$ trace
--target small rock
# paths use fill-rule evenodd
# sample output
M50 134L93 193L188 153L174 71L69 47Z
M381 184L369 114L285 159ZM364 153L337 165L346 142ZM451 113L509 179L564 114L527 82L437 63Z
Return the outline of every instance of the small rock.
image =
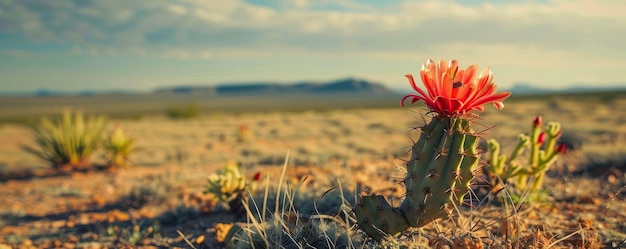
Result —
M67 228L73 228L75 226L75 222L73 221L67 221L65 225Z
M66 221L62 220L56 220L58 221L53 221L51 222L51 226L54 228L61 228L65 226L66 225Z
M108 218L106 219L110 222L112 222L121 221L121 222L130 220L130 218L129 214L123 212L116 209L114 210L113 210L108 213Z
M20 247L24 247L27 248L32 246L33 244L32 240L31 240L27 238L28 239L23 240L21 244L20 243Z
M100 243L94 242L90 242L86 243L81 243L76 245L76 247L80 248L89 249L99 249L103 247Z
M225 242L227 234L232 228L234 224L232 223L224 224L226 223L217 223L215 227L216 231L216 233L215 237L217 241L217 242L221 243Z
M201 245L205 240L205 236L203 235L201 235L197 237L195 241L196 244Z
M591 204L593 204L597 206L602 205L603 202L602 199L596 197L584 196L585 197L580 197L579 200L580 203Z
M60 248L63 244L60 240L56 239L53 241L53 246L56 248Z
M79 238L77 236L73 235L69 235L67 239L68 242L74 243L74 244L78 242Z
M66 248L71 249L76 248L76 244L67 242L62 244L62 248Z

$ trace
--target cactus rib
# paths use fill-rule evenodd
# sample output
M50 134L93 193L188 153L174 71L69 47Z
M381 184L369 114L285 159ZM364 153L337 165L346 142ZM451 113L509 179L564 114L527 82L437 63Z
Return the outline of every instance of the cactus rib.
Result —
M419 139L412 148L411 158L407 164L407 172L404 182L406 189L406 197L399 207L393 207L380 195L374 195L363 197L358 205L354 206L354 212L360 227L374 239L379 240L388 235L394 235L411 227L421 227L439 218L445 218L448 214L448 205L452 202L461 203L469 188L469 183L472 178L479 159L476 149L478 137L474 135L470 128L470 121L460 118L436 116L428 124L421 128L422 132Z

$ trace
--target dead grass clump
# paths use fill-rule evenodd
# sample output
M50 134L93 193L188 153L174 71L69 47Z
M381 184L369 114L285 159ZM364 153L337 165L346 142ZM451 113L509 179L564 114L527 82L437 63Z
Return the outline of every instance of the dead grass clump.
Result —
M338 197L342 200L339 204L342 215L337 214L331 215L319 213L316 202L304 206L313 206L315 213L301 216L296 193L302 185L291 186L289 181L285 179L285 174L287 163L285 163L277 186L275 190L270 191L268 177L265 183L265 190L262 200L258 202L252 197L249 202L243 202L248 222L244 224L239 224L231 228L225 242L226 248L354 248L357 241L363 241L363 237L352 229L350 217L350 209L345 200L344 192L340 184L337 189L340 193ZM315 198L304 198L309 201ZM305 213L310 211L302 211Z

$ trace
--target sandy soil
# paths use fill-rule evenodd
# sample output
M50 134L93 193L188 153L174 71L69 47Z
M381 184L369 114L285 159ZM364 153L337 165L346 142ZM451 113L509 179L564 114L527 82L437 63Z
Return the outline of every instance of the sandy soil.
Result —
M217 223L229 223L242 220L225 210L209 195L203 194L208 175L221 167L229 160L239 160L248 178L260 171L275 182L287 153L289 153L288 174L290 180L297 182L306 179L308 191L321 193L334 187L338 179L350 190L368 191L400 196L404 188L394 182L403 176L397 168L416 134L409 129L424 122L417 108L406 108L287 113L257 113L203 116L193 120L174 120L158 117L146 117L140 120L112 120L137 139L139 149L132 156L133 167L115 170L94 170L71 172L58 172L22 149L23 145L32 145L29 129L20 125L6 124L0 126L0 219L0 246L88 248L117 247L179 247L216 248L215 227ZM581 142L552 168L544 185L549 201L525 209L512 219L503 218L508 211L503 206L493 205L485 208L461 212L463 216L473 213L484 218L481 225L469 230L483 238L502 238L514 220L525 239L545 239L545 246L554 242L555 247L570 248L580 243L589 248L607 248L626 238L626 202L624 196L626 181L626 100L618 100L608 103L579 103L572 101L538 101L509 103L503 111L488 110L479 122L486 127L485 138L498 138L506 152L513 147L517 134L527 131L535 115L542 115L545 121L560 121L569 140ZM426 233L450 232L443 222L425 226ZM244 124L250 133L243 141L237 141L237 132ZM104 163L102 152L93 156L94 164ZM530 245L539 243L520 240Z

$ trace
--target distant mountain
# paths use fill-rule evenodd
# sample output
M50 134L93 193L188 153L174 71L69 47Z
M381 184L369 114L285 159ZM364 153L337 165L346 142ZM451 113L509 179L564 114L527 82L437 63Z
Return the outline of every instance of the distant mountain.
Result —
M209 86L179 86L175 87L169 87L156 89L154 92L156 94L176 94L197 95L214 96L216 95L216 91L215 87Z
M263 83L250 83L228 84L219 85L214 87L206 86L201 86L162 88L154 91L155 94L178 94L195 95L218 96L245 95L260 95L283 94L318 94L341 93L370 93L375 94L394 93L381 84L370 82L365 80L350 78L325 83L302 82L293 84Z
M526 83L516 83L512 88L506 89L516 95L550 94L557 93L576 93L591 92L614 91L622 91L626 90L626 84L621 84L621 86L608 87L596 86L575 86L562 89L549 89L538 87L532 86Z
M530 94L547 93L552 92L552 90L544 89L545 88L540 88L528 85L529 84L517 83L519 84L515 84L512 88L507 89L507 91L509 91L513 93L514 94Z
M362 79L350 78L346 78L328 82L296 82L289 84L282 84L274 82L257 82L220 84L216 86L178 86L164 87L148 92L142 91L120 90L93 90L61 91L46 89L40 89L35 91L5 92L0 91L0 96L37 96L41 97L50 96L85 96L108 95L133 95L144 94L194 96L208 97L221 96L252 95L293 94L321 94L344 93L385 94L409 94L415 91L406 87L394 89L390 89L381 84ZM541 94L595 92L612 91L626 91L626 83L611 87L605 87L592 84L587 84L587 86L575 86L563 89L548 89L534 86L530 83L517 83L512 87L504 90L509 91L516 95L528 95Z

